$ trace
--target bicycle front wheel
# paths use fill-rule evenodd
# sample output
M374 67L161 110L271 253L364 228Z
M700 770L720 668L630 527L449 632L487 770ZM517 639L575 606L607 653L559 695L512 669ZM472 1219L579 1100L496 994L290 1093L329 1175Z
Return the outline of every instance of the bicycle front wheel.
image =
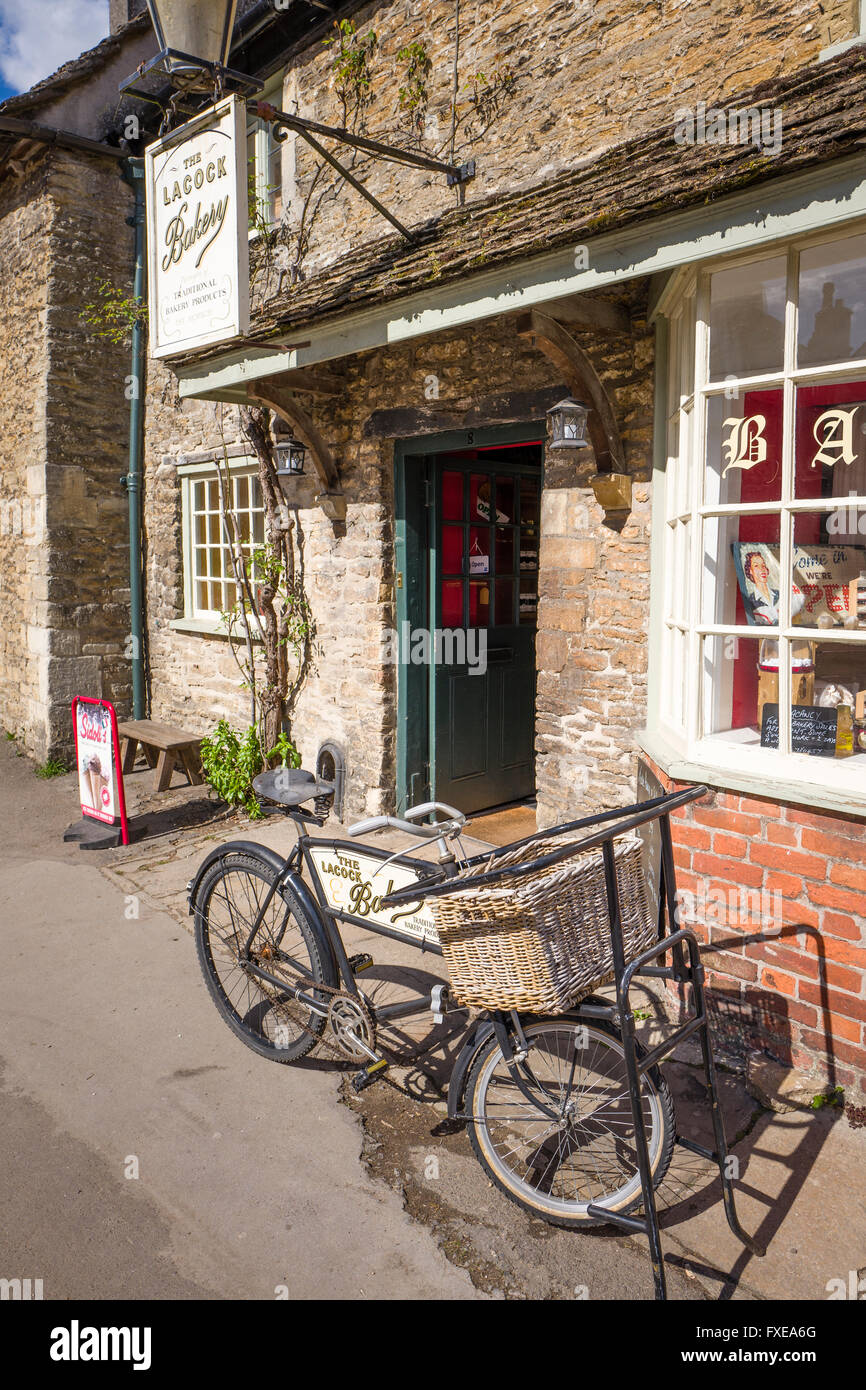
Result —
M524 1090L510 1074L494 1035L479 1050L467 1084L466 1102L472 1146L490 1178L517 1204L549 1223L570 1228L604 1224L586 1211L591 1203L622 1215L633 1211L642 1200L623 1044L613 1027L558 1016L524 1025L529 1054L519 1069ZM653 1185L660 1184L670 1163L675 1135L673 1107L668 1087L655 1067L643 1075L641 1097Z
M202 879L195 901L195 933L199 962L210 993L222 1017L237 1037L261 1056L282 1063L297 1061L315 1046L324 1029L327 1018L298 1001L289 989L300 986L327 1011L328 995L312 986L332 983L320 946L318 934L298 896L287 883L272 895L249 949L249 961L287 985L284 989L251 973L244 955L250 934L275 880L277 872L266 861L240 851L218 860Z

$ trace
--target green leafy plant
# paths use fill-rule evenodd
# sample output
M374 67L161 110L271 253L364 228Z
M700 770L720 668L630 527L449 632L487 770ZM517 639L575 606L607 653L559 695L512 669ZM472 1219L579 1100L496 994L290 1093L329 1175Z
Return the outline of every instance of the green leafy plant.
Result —
M145 302L127 295L105 278L98 278L96 282L97 300L85 305L80 317L99 336L117 345L128 345L131 340L132 329L136 326L145 326L147 322L147 306Z
M205 779L219 797L231 805L243 808L251 819L259 819L263 814L252 785L253 780L263 768L264 761L256 727L251 725L243 734L231 728L226 719L221 719L212 734L202 739L200 753L202 769Z
M40 765L36 769L36 776L42 779L48 780L65 774L70 770L63 759L56 757L49 757L46 762Z
M406 65L406 69L402 84L398 90L398 100L400 108L413 131L423 130L424 118L428 103L427 80L432 68L432 62L423 43L414 42L398 50L397 61Z
M844 1090L841 1086L837 1086L830 1090L822 1093L816 1094L811 1101L811 1108L817 1110L828 1107L840 1108L844 1106Z
M372 98L371 64L378 42L375 32L370 30L364 35L358 34L355 23L350 19L335 21L336 36L323 40L325 46L334 47L333 64L334 87L342 108L343 126L348 126L350 115L365 107Z
M267 757L269 761L279 757L283 768L299 768L301 764L300 754L286 732L282 731L273 748L268 752Z

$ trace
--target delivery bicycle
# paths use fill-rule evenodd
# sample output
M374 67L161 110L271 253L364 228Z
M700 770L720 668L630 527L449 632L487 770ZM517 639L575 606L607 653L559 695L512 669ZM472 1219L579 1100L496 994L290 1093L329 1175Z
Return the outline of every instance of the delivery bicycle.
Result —
M376 1036L379 1026L430 1009L437 1021L454 1014L466 1030L448 1085L448 1118L465 1123L475 1153L493 1183L524 1209L554 1225L578 1228L607 1223L648 1236L658 1299L667 1296L654 1191L665 1177L676 1143L718 1164L728 1224L746 1245L759 1253L737 1221L710 1043L697 941L690 929L676 929L676 889L670 827L671 812L706 793L703 786L569 822L482 855L466 856L460 839L467 818L436 801L415 806L400 817L376 816L349 827L345 841L306 833L310 824L323 827L335 788L302 770L277 769L255 779L258 796L282 808L294 822L298 838L288 858L252 841L229 842L207 855L187 889L199 960L211 997L233 1033L263 1059L295 1064L326 1038L358 1067L352 1085L360 1092L380 1078L389 1064ZM370 954L347 955L339 924L353 924L444 958L451 982L397 1002L377 1005L363 990L363 975L373 964ZM678 1134L671 1095L658 1064L684 1037L700 1038L715 1140L712 1152ZM633 980L640 975L691 983L695 1015L649 1052L638 1041L628 994ZM649 912L638 829L657 820L661 830L657 921ZM419 843L415 852L395 852L364 839L383 829L400 830ZM597 993L606 982L614 984L614 1001ZM418 855L424 845L435 849L436 860Z

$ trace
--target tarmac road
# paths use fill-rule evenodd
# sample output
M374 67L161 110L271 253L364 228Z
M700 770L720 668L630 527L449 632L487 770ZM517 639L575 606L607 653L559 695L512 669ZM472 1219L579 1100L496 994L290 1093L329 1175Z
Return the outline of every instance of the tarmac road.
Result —
M102 873L96 855L62 843L63 828L78 816L74 779L42 783L5 742L0 745L0 836L7 849L0 870L3 967L0 994L0 1278L42 1279L44 1299L128 1298L133 1299L485 1299L465 1269L447 1259L433 1230L405 1212L402 1192L371 1174L362 1160L362 1116L340 1102L340 1073L314 1058L294 1068L267 1064L234 1040L215 1011L199 974L192 937L172 917L141 899L137 919L128 896ZM562 1233L549 1243L559 1289L585 1285L600 1300L653 1296L647 1255L630 1243ZM489 1187L461 1141L453 1171L470 1170L453 1189L446 1173L441 1198L469 1201L489 1203ZM545 1258L522 1288L519 1256L504 1288L505 1297L545 1297ZM702 1298L700 1288L670 1267L671 1297ZM503 1240L514 1239L521 1214L502 1200ZM401 1099L411 1126L414 1103Z

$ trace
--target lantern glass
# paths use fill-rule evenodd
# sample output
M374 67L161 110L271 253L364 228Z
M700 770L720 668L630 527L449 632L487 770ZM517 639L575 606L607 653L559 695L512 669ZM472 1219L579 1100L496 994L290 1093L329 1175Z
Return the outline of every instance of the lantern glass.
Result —
M588 413L586 406L570 398L566 398L553 407L547 414L549 425L549 448L554 449L579 449L588 447L588 442L586 438Z
M306 447L298 441L291 438L276 441L275 450L277 465L276 472L281 484L286 480L304 475L304 465L306 453Z
M148 7L161 50L171 49L184 53L207 64L227 67L238 0L147 0ZM168 60L168 67L171 72L195 70L176 60Z

